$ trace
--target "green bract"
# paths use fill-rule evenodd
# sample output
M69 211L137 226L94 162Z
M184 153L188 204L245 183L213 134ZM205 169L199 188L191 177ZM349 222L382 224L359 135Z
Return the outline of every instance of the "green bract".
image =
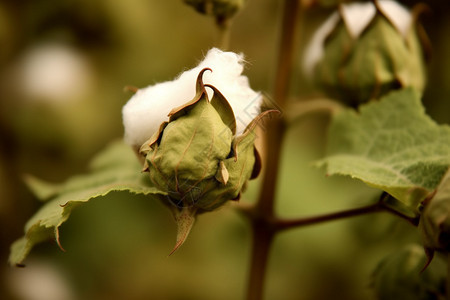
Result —
M171 207L179 229L179 236L176 248L183 242L194 222L196 214L216 209L229 200L238 200L247 180L258 175L260 163L256 163L259 157L254 146L255 135L253 131L257 122L265 113L254 119L248 126L242 135L236 137L236 121L231 107L223 95L213 85L204 85L202 79L203 72L211 69L205 68L198 75L196 86L196 94L194 98L183 106L173 109L169 115L169 122L162 123L159 130L146 142L142 145L140 152L145 158L144 171L148 172L151 180L157 188L168 196L162 197L163 201ZM205 87L212 88L214 95L210 101Z
M351 33L342 18L324 40L323 55L314 68L313 79L331 96L351 105L356 105L367 101L373 98L378 98L387 92L397 88L412 87L419 91L423 91L426 79L424 57L416 26L412 23L407 33L402 33L388 17L378 9L366 28L357 36Z

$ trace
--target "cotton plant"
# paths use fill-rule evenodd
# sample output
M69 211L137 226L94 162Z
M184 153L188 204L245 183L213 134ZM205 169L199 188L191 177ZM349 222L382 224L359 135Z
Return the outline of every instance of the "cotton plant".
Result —
M379 299L423 299L448 297L449 275L445 275L445 256L449 265L450 167L450 126L436 123L427 113L422 103L426 80L425 46L417 19L417 13L394 1L380 0L339 4L338 9L315 32L303 56L303 70L331 100L319 99L291 102L291 68L295 63L295 29L300 10L314 9L313 3L330 2L285 0L282 36L273 94L274 104L287 113L270 120L265 127L265 159L261 160L255 145L255 129L262 118L277 110L263 110L263 96L250 87L248 78L243 75L245 64L243 55L212 48L197 66L182 73L173 80L137 89L123 108L124 139L108 147L92 161L89 173L71 179L60 185L49 184L28 175L26 181L37 197L47 201L25 226L25 234L11 246L10 264L21 266L33 246L52 236L62 249L59 228L69 217L73 209L86 202L116 191L125 191L160 201L170 209L178 226L176 243L172 253L184 243L199 214L215 211L228 203L239 199L248 181L258 176L260 169L264 168L257 198L251 205L235 205L236 209L249 221L252 234L252 246L246 299L256 300L263 298L266 267L272 243L277 234L289 229L378 212L386 212L416 228L417 240L422 237L422 244L399 245L399 251L386 256L375 269L371 278L373 295ZM307 115L314 115L317 111L330 113L330 119L323 157L310 165L322 169L327 176L346 176L370 186L370 193L358 195L358 199L368 200L364 206L313 216L288 218L277 214L275 205L283 191L278 191L277 179L284 170L278 166L282 160L284 139L294 136L285 134ZM201 12L227 4L242 6L245 1L186 1ZM296 201L316 201L315 197L300 200L300 194L294 194ZM325 201L335 201L333 189ZM299 288L298 296L304 297L305 288ZM226 18L233 18L235 11L232 5L231 13ZM434 253L438 253L435 264L431 263ZM379 226L366 222L364 227ZM299 182L299 187L310 188Z

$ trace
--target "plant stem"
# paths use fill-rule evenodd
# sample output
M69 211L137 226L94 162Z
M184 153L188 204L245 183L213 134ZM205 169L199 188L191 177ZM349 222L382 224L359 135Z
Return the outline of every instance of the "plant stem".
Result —
M263 289L267 263L271 245L275 232L273 226L273 210L276 188L282 143L285 131L285 125L283 119L277 118L268 121L265 141L267 152L264 167L265 168L258 201L248 215L251 219L252 233L253 233L251 259L250 271L248 283L247 299L252 300L259 300L263 298ZM285 0L284 4L280 45L275 79L273 96L279 107L283 109L287 98L289 87L294 50L297 22L299 11L299 0Z
M230 42L230 38L232 19L223 17L222 18L218 17L216 19L216 26L218 34L216 35L218 36L216 44L221 50L228 50Z
M384 203L382 203L382 209L403 219L407 221L412 225L417 227L419 223L419 217L409 217L390 207Z
M277 181L280 157L283 139L285 131L285 124L283 119L277 118L268 121L266 135L266 148L267 154L266 156L264 176L258 201L255 208L265 217L272 217L275 192ZM299 4L298 0L286 0L284 8L281 42L279 51L278 64L275 80L273 97L279 107L284 108L288 93L291 70L294 52L294 39L297 20L299 9Z
M325 214L317 216L303 218L291 219L280 219L276 221L275 226L277 230L283 230L302 226L313 225L319 223L341 219L351 217L358 216L370 213L385 211L385 209L378 201L377 203L368 205L359 208L351 209L333 213Z
M342 219L371 213L380 212L387 212L399 217L405 220L414 226L418 226L419 218L417 217L409 217L397 211L391 207L387 203L386 205L385 199L391 196L387 193L383 192L380 197L380 198L376 203L367 205L359 208L355 208L337 212L325 214L317 216L303 218L289 219L285 219L273 218L273 226L275 231L278 231L298 227L312 225L320 223Z
M361 207L330 213L314 216L289 219L285 219L272 216L272 218L264 220L265 222L264 226L269 226L268 231L275 234L279 231L299 227L307 226L332 221L373 213L382 212L387 212L403 219L414 226L418 226L419 218L417 217L409 217L393 209L387 205L380 199L377 203L371 204ZM251 215L254 214L254 207L241 205L239 208L241 212L251 219L256 217Z
M265 221L261 220L259 222L254 220L252 223L252 234L253 232L252 243L253 249L252 249L250 274L248 284L247 299L252 300L259 300L263 298L264 282L270 248L274 235L274 231L267 227L268 224Z

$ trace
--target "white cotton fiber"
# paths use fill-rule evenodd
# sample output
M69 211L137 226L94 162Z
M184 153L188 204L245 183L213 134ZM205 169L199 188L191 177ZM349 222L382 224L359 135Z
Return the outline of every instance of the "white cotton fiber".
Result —
M262 100L262 96L250 88L248 78L242 75L243 69L243 55L230 52L226 52L213 48L207 54L204 60L196 67L183 73L173 81L161 83L138 90L134 96L127 102L122 111L125 130L124 138L126 143L134 147L139 147L155 133L163 121L167 121L169 112L174 108L180 106L189 101L195 96L195 87L198 74L203 68L210 68L213 72L205 71L203 78L204 83L213 85L225 96L233 109L237 123L237 134L241 134L250 121L259 114ZM211 90L207 89L210 98L213 94Z

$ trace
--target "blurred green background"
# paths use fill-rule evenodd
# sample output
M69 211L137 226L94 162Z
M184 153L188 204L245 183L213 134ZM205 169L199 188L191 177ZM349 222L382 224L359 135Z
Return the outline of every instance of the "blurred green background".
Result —
M115 1L61 0L3 0L0 4L0 259L0 299L46 299L242 299L245 293L250 251L250 232L245 220L229 204L215 213L201 215L187 243L174 256L167 257L175 242L176 229L170 213L159 202L122 193L94 200L75 211L70 220L61 227L61 241L67 252L62 252L52 240L33 249L24 269L11 268L7 264L9 245L22 234L24 224L40 205L21 180L24 174L32 174L45 180L60 182L73 175L85 171L89 159L113 140L122 137L121 108L131 94L122 90L127 84L140 87L171 79L183 70L193 67L216 42L216 30L212 19L198 14L179 0L166 1L148 0ZM380 259L407 243L419 240L415 229L390 215L378 214L288 231L278 236L273 246L267 276L266 299L373 299L369 277ZM277 211L282 216L304 216L364 205L380 193L345 178L325 178L322 172L311 167L311 162L322 155L327 116L310 117L288 132L281 169ZM269 0L249 0L244 10L236 16L232 29L230 50L245 53L247 64L245 72L253 88L270 94L278 47L281 1ZM423 23L433 46L429 68L429 82L424 99L428 113L440 123L450 123L450 3L437 1L427 1L432 13L424 16ZM317 95L300 72L301 51L315 28L331 11L332 6L317 6L304 13L299 32L298 55L292 81L292 94L302 98ZM254 181L241 201L250 203L257 195L258 181ZM409 7L418 1L403 1Z

